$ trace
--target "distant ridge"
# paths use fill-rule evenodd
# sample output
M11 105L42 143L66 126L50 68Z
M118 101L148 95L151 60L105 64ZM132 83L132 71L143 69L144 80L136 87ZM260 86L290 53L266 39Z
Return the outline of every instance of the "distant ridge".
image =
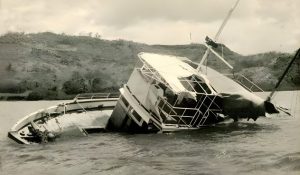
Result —
M137 54L140 52L152 52L186 57L198 63L205 50L205 46L200 44L176 45L150 45L122 40L102 40L98 34L96 37L88 36L74 36L45 32L43 33L30 34L18 33L8 33L0 37L0 93L19 93L29 92L28 96L23 98L28 100L51 99L65 99L72 98L74 94L86 92L108 92L117 91L121 85L126 82L137 61ZM271 90L284 68L288 63L292 54L287 53L271 52L245 56L238 54L223 45L215 50L223 55L235 68L235 73L241 73L249 78L260 86L265 90ZM289 90L300 89L300 79L299 60L281 86L281 90ZM211 55L208 60L208 65L222 72L229 71L225 66ZM0 97L0 99L10 99L8 98Z

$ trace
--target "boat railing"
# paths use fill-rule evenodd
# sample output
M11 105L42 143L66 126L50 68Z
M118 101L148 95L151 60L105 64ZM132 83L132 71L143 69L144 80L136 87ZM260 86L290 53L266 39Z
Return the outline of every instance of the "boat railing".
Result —
M79 100L94 99L99 99L114 98L119 98L120 94L121 93L82 93L84 94L79 94L73 99L75 100Z
M216 104L215 100L216 96L206 95L205 94L203 99L198 101L195 107L189 108L191 107L181 107L172 105L165 99L161 97L160 96L157 105L158 109L162 112L162 114L166 120L168 118L173 120L170 121L163 121L161 122L175 124L191 128L192 127L199 127L204 125L206 121L206 119L210 116L219 117L216 115L222 111L220 107Z
M162 77L160 75L157 71L142 59L140 59L140 60L143 65L139 68L137 68L144 76L152 80L154 80L161 83L170 88L168 83L166 83L165 79Z
M243 75L238 73L233 73L235 74L223 74L232 79L238 83L246 89L251 92L264 92L262 88L261 88L249 79Z

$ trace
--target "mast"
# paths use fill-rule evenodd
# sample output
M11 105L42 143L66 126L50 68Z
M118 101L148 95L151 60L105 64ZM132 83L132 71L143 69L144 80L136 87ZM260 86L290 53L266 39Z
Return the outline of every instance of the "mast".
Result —
M218 39L221 33L229 19L232 14L234 10L237 6L240 0L237 0L236 2L231 8L228 13L219 29L214 38L215 43ZM205 52L205 53L202 58L197 68L197 71L200 71L200 67L204 62L207 58L210 52L210 51L212 48L210 45Z

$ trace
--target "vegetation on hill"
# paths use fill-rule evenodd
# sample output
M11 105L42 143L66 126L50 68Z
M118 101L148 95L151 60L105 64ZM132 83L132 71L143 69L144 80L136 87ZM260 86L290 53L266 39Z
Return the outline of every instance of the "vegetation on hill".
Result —
M199 62L206 48L200 44L178 45L150 45L122 40L103 40L97 35L96 37L88 36L71 36L46 32L44 33L31 34L17 33L8 33L0 37L0 98L2 93L29 94L24 98L29 100L50 99L66 99L74 97L75 94L87 92L114 92L118 90L122 84L126 83L138 59L137 54L140 52L149 52L167 54L187 57L193 61ZM215 50L222 55L235 67L234 72L243 74L248 77L253 81L266 90L271 90L291 58L294 54L272 52L246 56L241 55L230 50L223 45ZM300 70L298 61L288 75L281 87L282 90L288 90L299 89L300 85ZM210 55L207 65L217 69L222 72L228 71L225 65L212 55Z

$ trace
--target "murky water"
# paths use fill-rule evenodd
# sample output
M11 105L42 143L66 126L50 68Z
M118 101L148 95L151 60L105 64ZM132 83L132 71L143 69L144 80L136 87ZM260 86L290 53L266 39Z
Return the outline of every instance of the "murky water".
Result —
M292 109L293 117L276 115L271 118L260 118L256 121L243 121L236 123L226 123L192 132L182 132L167 134L140 134L104 133L81 137L57 140L57 142L43 145L18 145L6 137L7 132L16 121L27 114L39 109L59 103L58 101L18 102L0 102L0 175L20 174L25 175L47 174L52 175L70 174L74 175L89 174L183 174L275 174L300 174L300 91L295 92L280 92L275 96L277 104Z

